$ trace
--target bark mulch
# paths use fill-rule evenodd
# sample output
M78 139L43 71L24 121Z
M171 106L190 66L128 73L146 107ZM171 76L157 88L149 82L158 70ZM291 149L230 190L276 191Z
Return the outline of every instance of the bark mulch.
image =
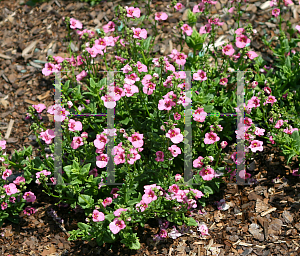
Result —
M141 250L132 251L123 247L120 243L104 245L100 247L93 241L68 241L67 231L75 229L77 222L84 221L84 215L81 211L76 212L68 207L56 206L56 200L44 194L36 184L27 187L37 195L37 199L33 206L38 211L30 217L20 213L20 223L5 222L0 231L0 255L7 255L124 255L193 255L299 255L300 249L299 233L300 229L299 217L300 195L298 178L291 176L291 170L300 163L295 157L290 165L286 166L278 148L268 145L265 151L256 155L254 159L246 164L251 164L250 173L258 179L256 185L240 186L226 179L218 194L212 195L206 207L199 212L192 213L199 222L205 222L209 228L209 236L201 238L196 228L192 228L193 233L188 233L174 240L170 238L156 243L152 239L159 230L157 220L150 220L146 226L137 230L141 245ZM41 72L49 49L56 55L68 58L65 39L67 31L61 17L69 16L81 21L86 29L100 28L113 18L113 7L117 4L131 6L131 1L103 1L94 7L90 7L85 3L57 0L37 5L34 8L19 4L23 2L5 0L0 2L0 23L1 27L0 36L0 133L7 142L7 154L11 155L14 151L32 145L34 156L39 156L38 145L30 129L31 121L25 119L28 105L43 103L48 107L54 104L54 76L44 77ZM270 37L279 35L279 30L274 28L276 20L271 15L271 8L261 2L250 0L248 8L244 2L241 6L248 11L241 18L240 27L250 22L258 32L251 42L254 51L261 55L270 65L273 61L272 54L261 42L261 37L266 34ZM164 32L156 38L154 50L158 56L169 54L173 48L177 48L179 35L173 28L180 19L187 20L186 10L172 14L166 8L172 1L152 1L151 9L157 4L156 11L168 11L169 19L157 27ZM212 14L219 14L225 23L218 31L218 36L221 40L232 39L237 23L231 16L223 14L228 0L221 0L212 10ZM299 9L298 4L283 9L283 18L297 25ZM215 202L223 198L230 208L224 211L218 209ZM43 118L43 122L51 129L53 126L50 115ZM192 8L197 2L183 0L182 4ZM203 19L195 25L198 29L207 22ZM153 35L150 24L146 22L148 34ZM140 9L144 12L144 4L139 4ZM59 219L63 219L64 223L60 226ZM287 28L285 21L281 28ZM183 50L188 55L186 45ZM76 43L73 48L79 47Z

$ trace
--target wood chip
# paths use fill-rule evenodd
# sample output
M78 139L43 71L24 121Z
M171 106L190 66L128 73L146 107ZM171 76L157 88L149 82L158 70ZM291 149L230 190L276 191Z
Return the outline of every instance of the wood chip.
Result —
M40 104L38 103L40 102L36 102L28 99L25 99L24 101L29 104L36 105Z
M0 58L7 59L8 60L13 58L13 57L5 55L1 53L0 54Z
M15 121L11 119L9 124L8 127L6 134L4 138L7 140L10 136L14 122Z
M262 213L261 214L262 217L278 209L276 207L272 207L274 208L271 208L266 211Z
M8 95L4 96L6 97L0 99L0 104L4 106L5 109L7 109L9 105L9 103L6 99L8 98Z
M48 91L43 95L41 95L37 96L37 97L39 101L44 100L44 99L49 97L51 92L50 90Z
M260 4L260 9L264 10L268 8L271 8L270 3L272 1L268 1L266 2L261 5Z
M30 56L29 52L32 51L32 54L34 50L36 45L40 40L41 39L37 40L36 40L33 42L22 51L22 57L24 58L28 57L27 58Z

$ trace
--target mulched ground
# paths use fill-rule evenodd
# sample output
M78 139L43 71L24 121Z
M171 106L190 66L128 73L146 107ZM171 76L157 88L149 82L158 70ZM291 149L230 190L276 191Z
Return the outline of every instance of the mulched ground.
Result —
M257 185L239 186L228 181L222 186L221 192L210 199L204 213L194 215L197 220L205 222L209 228L209 236L201 239L198 231L194 228L195 233L183 235L175 240L169 238L158 243L153 242L153 237L159 230L157 220L151 220L145 227L137 230L141 245L141 250L132 251L122 247L120 243L98 247L94 241L89 242L83 241L70 242L65 231L75 229L77 222L84 220L84 214L68 208L55 206L56 201L39 191L39 187L35 183L28 188L37 195L37 200L33 205L38 211L31 216L20 215L20 224L6 222L0 230L0 255L139 255L291 255L299 255L300 249L299 233L300 229L299 217L300 197L298 178L291 176L291 169L298 163L296 158L289 166L285 166L283 157L279 156L279 149L268 145L267 150L256 155L254 170L250 173L258 179ZM132 6L129 1L104 1L94 7L90 7L85 3L57 0L38 5L33 8L18 4L22 1L0 1L0 45L0 133L7 141L7 154L32 144L35 156L39 156L38 145L35 141L35 136L30 131L31 122L25 119L28 106L33 104L44 103L47 107L53 104L54 95L53 86L53 77L44 77L41 73L49 48L57 55L63 56L67 51L65 39L66 29L61 17L69 16L81 21L85 28L99 28L113 18L113 5ZM269 37L278 35L279 30L272 24L277 21L271 17L271 8L261 8L263 3L251 0L246 14L242 15L241 26L247 24L247 18L258 32L251 43L254 51L262 55L264 59L272 63L272 53L261 43L261 37L266 33ZM163 31L162 35L158 36L154 50L158 56L169 54L173 48L177 47L178 35L173 28L180 19L186 19L186 13L184 12L170 13L168 21L158 25L158 29ZM228 0L223 0L212 8L212 14L221 14L221 20L226 22L218 32L218 36L225 36L231 39L233 31L237 28L236 22L229 16L224 14L223 10L227 5ZM290 20L292 24L298 25L298 14L300 10L298 6L291 6L284 9L284 20ZM152 1L158 11L164 11L171 1ZM230 207L227 211L218 210L215 202L223 198ZM58 216L64 220L64 226L59 225L50 214L51 209L55 210ZM183 0L185 6L192 8L196 2ZM49 128L53 127L48 117L42 120ZM153 34L148 23L145 22L149 36ZM207 21L203 19L196 25L198 29ZM140 9L144 12L144 4L139 4ZM188 50L185 46L183 50L187 55ZM286 29L286 22L281 26ZM244 9L246 4L242 3Z

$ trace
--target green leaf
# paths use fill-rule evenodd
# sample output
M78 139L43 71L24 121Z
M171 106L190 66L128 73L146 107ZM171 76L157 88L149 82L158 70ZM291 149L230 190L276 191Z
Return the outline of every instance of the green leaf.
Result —
M208 193L209 194L214 194L214 192L211 187L207 186L204 186L204 194Z
M299 153L300 151L300 138L299 133L298 131L294 131L291 136L294 141L296 141L295 146L296 144L296 149Z
M127 117L126 116L125 120L118 121L121 123L125 125L127 125L129 123L130 119Z
M191 217L190 217L185 220L187 221L186 224L188 226L198 226L198 223Z
M130 200L128 203L129 207L130 206L134 205L140 202L141 200L137 198L136 199Z
M80 230L88 232L89 231L91 227L88 225L84 223L80 222L79 221L78 226L80 229Z
M136 250L140 249L140 243L136 233L132 233L134 234L130 234L120 241L125 244L129 249Z
M109 243L113 243L115 241L116 237L110 230L108 230L104 233L103 240L104 242Z
M78 198L78 204L84 209L90 208L92 207L94 203L94 199L91 196L83 194L80 194Z
M90 85L93 90L96 86L96 84L93 78L90 78Z
M143 41L143 44L142 48L146 51L147 51L148 53L150 44L152 37L153 36L149 36L146 40Z
M110 214L105 215L105 219L109 221L110 223L115 217L113 213L112 213Z
M87 163L89 164L84 165L81 170L80 174L83 176L87 176L89 172L91 164L92 163Z
M69 165L64 167L63 168L65 172L70 179L71 176L71 171L72 167L73 166Z

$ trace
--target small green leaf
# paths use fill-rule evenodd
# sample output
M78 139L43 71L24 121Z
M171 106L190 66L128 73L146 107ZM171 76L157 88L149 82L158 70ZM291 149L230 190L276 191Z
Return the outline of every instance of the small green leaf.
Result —
M190 217L185 220L187 221L186 224L188 226L198 226L198 223L191 217Z

